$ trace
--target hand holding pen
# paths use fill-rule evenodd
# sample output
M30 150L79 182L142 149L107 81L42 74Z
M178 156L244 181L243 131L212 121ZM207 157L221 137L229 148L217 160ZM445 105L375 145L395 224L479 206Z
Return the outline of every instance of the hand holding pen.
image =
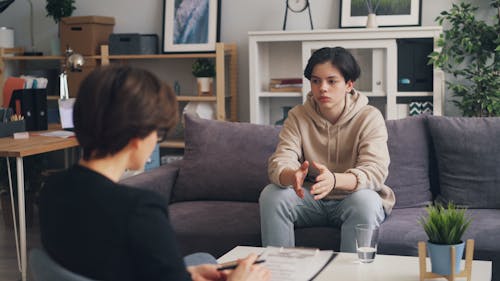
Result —
M220 271L227 275L227 280L229 281L252 280L260 280L265 281L270 280L271 276L270 271L266 268L258 264L264 262L264 260L259 260L260 255L250 254L248 257L234 261L237 264L234 270L228 271L230 270ZM218 270L224 267L228 267L227 263L219 264Z
M222 263L217 266L219 266L217 270L221 271L224 270L232 270L236 268L243 259L238 259L238 260ZM265 262L265 260L263 259L258 259L260 258L262 254L259 254L255 260L254 260L253 264L259 264Z

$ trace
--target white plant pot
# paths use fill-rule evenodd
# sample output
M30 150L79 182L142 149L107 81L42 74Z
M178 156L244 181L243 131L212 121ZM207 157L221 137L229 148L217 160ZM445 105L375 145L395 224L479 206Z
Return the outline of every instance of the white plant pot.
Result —
M376 14L372 13L370 13L369 15L368 13L366 27L369 28L377 28L378 26L376 19Z
M212 95L212 90L213 78L211 77L199 77L197 78L198 90L198 95L202 96L203 95Z

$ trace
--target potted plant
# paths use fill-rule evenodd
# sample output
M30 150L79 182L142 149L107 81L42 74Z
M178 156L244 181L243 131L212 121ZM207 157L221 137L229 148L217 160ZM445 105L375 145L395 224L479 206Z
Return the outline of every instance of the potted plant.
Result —
M369 28L377 28L378 26L376 20L376 12L380 3L380 0L366 0L367 12L368 12L367 17L367 22L366 27Z
M59 24L62 18L71 16L73 12L76 8L74 4L75 4L75 0L47 0L45 8L47 12L47 17L52 17L56 24ZM51 51L52 55L59 55L61 54L59 38L60 34L60 27L58 27L58 36L51 41Z
M498 12L490 25L487 21L478 20L475 16L475 12L478 8L467 3L453 4L449 11L444 11L435 19L440 25L449 24L449 28L445 30L438 41L437 46L442 48L441 52L431 52L429 63L433 63L455 77L456 81L446 81L448 87L458 99L453 101L462 111L465 116L500 116L500 0L491 0L491 8L496 8Z
M215 67L211 60L204 58L199 58L193 63L192 68L192 74L197 77L198 89L198 93L201 97L201 95L212 95L212 90L213 78L215 75Z
M460 272L460 262L462 258L465 244L462 240L462 236L469 226L471 222L471 218L466 215L466 209L458 207L450 202L445 209L441 204L429 205L426 209L428 216L419 218L419 222L423 227L429 239L427 244L433 273L444 275L451 275L451 264L450 247L455 247L456 256L455 257L455 265L456 273Z
M67 17L71 16L73 12L76 8L74 5L75 4L75 0L47 0L46 6L45 6L47 13L46 17L50 17L49 16L53 18L56 24L58 24L63 17Z

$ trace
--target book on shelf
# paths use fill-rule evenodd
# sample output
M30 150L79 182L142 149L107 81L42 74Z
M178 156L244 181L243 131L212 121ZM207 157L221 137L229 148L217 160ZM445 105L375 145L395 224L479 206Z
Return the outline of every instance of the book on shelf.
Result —
M270 87L270 92L296 92L300 93L302 90L302 88L296 87L279 87L281 88Z
M270 80L269 88L270 92L301 92L302 90L303 83L302 82L302 78L274 78Z
M270 84L302 84L302 78L273 78L270 80Z
M302 83L298 84L271 84L273 83L270 84L271 88L302 88Z

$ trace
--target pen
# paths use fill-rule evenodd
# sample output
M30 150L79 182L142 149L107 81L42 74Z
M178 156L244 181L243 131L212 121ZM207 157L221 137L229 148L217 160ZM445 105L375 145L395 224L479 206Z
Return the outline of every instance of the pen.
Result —
M229 262L223 263L218 266L221 266L216 269L219 271L228 270L232 270L236 268L238 265L238 261L233 261ZM259 264L265 262L265 259L260 259L256 260L255 260L253 264Z

